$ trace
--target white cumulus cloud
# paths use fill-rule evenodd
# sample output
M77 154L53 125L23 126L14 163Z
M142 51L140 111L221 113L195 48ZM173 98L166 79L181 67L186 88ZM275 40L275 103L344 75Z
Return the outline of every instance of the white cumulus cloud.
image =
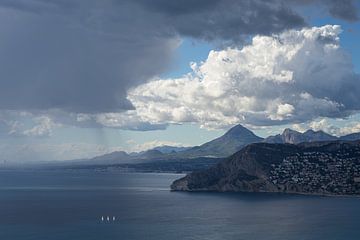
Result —
M256 126L264 126L306 122L320 117L339 118L351 115L360 108L360 78L353 70L352 63L349 55L339 46L341 27L336 25L328 25L320 27L305 28L300 30L290 30L273 36L254 36L251 43L241 48L230 48L218 51L210 51L208 57L204 62L191 64L193 71L183 77L171 79L157 79L141 85L129 91L128 98L136 109L133 113L141 120L151 123L200 123L203 128L226 127L238 123Z
M338 136L342 136L354 133L356 133L360 132L360 123L356 121L347 121L340 125L338 124L334 124L334 122L327 118L320 118L309 122L300 124L296 124L292 125L292 128L296 130L301 132L305 132L306 130L311 129L315 131L320 131L320 130L330 134Z
M37 118L34 120L38 123L30 129L24 130L22 134L26 136L33 136L37 137L50 136L52 133L53 129L60 126L60 124L55 123L50 117L46 116L42 116Z
M16 116L17 120L4 120L6 123L8 129L7 134L10 135L15 136L38 137L48 137L52 135L54 129L60 127L61 125L60 123L56 123L52 118L46 115L34 116L31 114L19 113L15 112L9 116L9 113L4 119ZM25 124L25 119L31 122L31 125Z

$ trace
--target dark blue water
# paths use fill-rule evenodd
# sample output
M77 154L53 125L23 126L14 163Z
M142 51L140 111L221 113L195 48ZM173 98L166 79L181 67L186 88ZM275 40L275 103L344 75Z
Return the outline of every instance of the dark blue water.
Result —
M182 193L169 191L169 183L182 175L168 174L108 173L87 171L73 172L51 172L0 172L0 240L30 239L43 240L49 239L88 240L117 239L121 240L144 239L164 240L187 239L342 239L360 239L360 199L355 197L322 197L270 194L228 194L206 193ZM115 221L106 221L101 222L101 216L115 216Z

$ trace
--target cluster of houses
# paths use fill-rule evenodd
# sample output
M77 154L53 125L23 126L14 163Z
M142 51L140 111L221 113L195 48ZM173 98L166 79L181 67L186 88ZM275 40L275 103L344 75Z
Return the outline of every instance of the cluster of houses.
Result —
M308 152L298 153L292 156L286 157L281 164L272 164L270 174L270 181L283 190L310 193L349 194L360 194L360 149L354 149L350 151L324 152Z

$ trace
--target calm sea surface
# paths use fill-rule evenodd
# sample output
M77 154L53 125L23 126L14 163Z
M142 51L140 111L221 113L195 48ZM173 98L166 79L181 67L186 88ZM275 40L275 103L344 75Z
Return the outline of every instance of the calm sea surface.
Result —
M69 172L59 171L20 171L16 172L0 171L0 240L25 240L29 239L44 240L48 239L81 240L92 240L115 239L123 240L142 239L148 240L205 239L327 239L360 239L360 198L352 197L323 197L269 194L185 193L169 192L169 185L173 180L182 176L173 174L110 173L87 171Z

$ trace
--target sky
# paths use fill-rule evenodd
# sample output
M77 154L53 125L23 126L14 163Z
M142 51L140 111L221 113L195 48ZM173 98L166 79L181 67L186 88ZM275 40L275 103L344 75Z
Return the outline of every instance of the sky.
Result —
M118 150L140 151L161 145L188 146L199 145L221 135L234 125L241 124L263 137L279 133L288 127L300 131L310 129L321 130L338 136L360 131L360 48L359 1L343 0L257 0L253 1L215 0L180 1L158 0L151 1L139 0L72 1L58 0L0 0L0 161L18 162L79 159L91 157Z

